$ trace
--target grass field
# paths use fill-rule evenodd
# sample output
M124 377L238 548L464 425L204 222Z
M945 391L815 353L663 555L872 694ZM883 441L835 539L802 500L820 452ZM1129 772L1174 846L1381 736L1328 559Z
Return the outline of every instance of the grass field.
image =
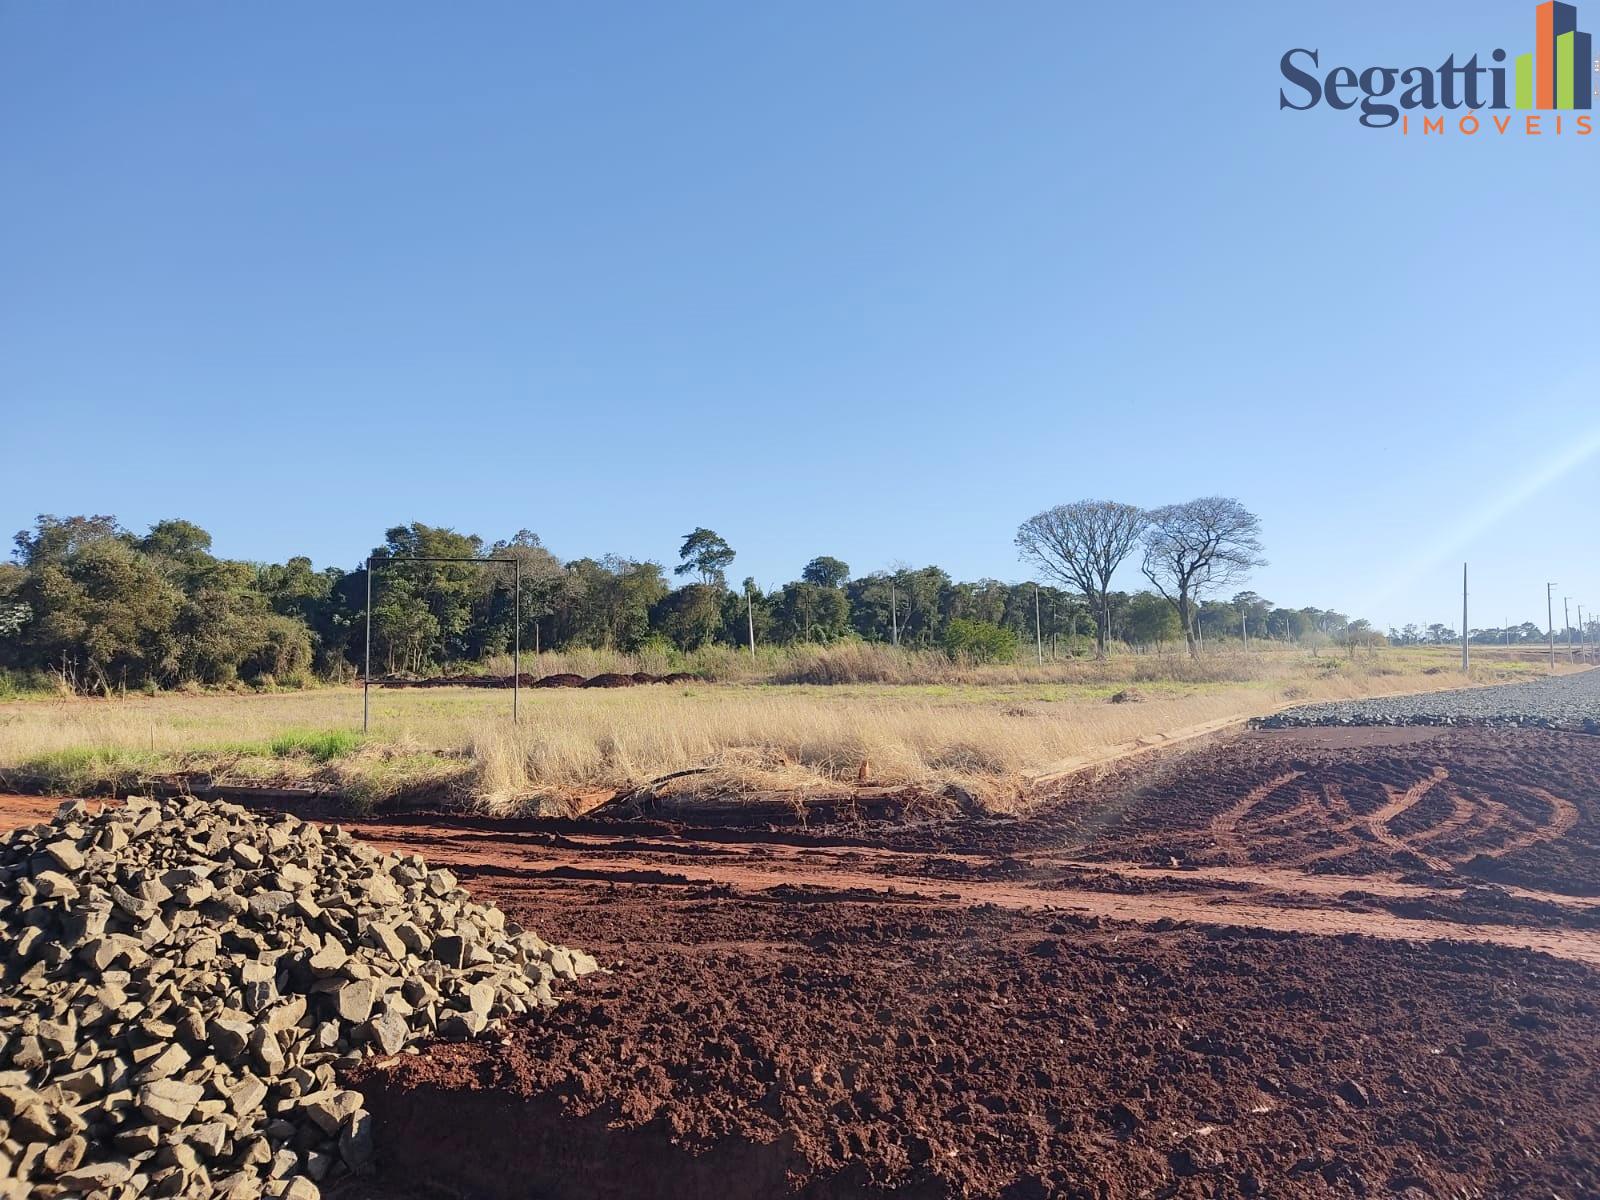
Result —
M1001 807L1014 806L1036 777L1125 745L1274 710L1285 703L1454 688L1463 684L1449 649L1382 650L1374 656L1275 650L1187 657L1127 656L1039 665L976 667L870 647L850 661L819 654L786 666L792 676L890 681L822 683L714 682L618 690L524 690L520 725L510 724L510 692L472 689L372 690L372 734L362 737L360 686L288 692L16 699L0 703L0 787L78 794L134 789L145 780L203 776L217 783L323 787L347 795L358 808L394 800L445 800L509 813L534 800L591 799L677 771L707 769L684 786L732 792L776 789L801 792L865 780L879 784L960 785ZM1473 682L1488 683L1545 672L1536 654L1480 654Z

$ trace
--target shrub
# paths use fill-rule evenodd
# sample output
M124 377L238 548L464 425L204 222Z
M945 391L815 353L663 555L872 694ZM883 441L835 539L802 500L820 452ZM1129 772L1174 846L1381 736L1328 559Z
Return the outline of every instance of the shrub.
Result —
M948 623L943 638L944 649L952 660L976 663L1000 663L1014 661L1019 649L1018 637L1014 631L983 621L955 618Z
M57 690L48 676L41 672L0 670L0 700L11 700L34 696L47 696L56 694Z

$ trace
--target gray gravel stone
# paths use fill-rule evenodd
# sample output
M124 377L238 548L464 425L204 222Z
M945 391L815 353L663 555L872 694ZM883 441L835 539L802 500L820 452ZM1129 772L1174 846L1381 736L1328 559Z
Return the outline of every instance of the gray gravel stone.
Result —
M502 1019L554 1006L549 982L597 969L592 957L545 942L469 898L449 871L432 870L417 856L380 855L339 829L202 801L132 799L120 807L65 803L51 823L14 831L0 840L0 1200L15 1196L166 1197L311 1200L374 1163L373 1127L359 1093L339 1087L335 1065L366 1054L397 1054L426 1037L477 1037Z
M1252 722L1256 727L1269 729L1314 726L1401 726L1530 727L1600 734L1600 668L1579 673L1524 682L1419 695L1327 703L1299 707Z

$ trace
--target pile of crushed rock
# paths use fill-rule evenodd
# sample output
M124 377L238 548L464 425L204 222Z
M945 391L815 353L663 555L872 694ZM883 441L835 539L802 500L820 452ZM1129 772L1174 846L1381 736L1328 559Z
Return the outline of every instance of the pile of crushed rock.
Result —
M64 805L51 823L13 831L0 845L0 1198L83 1197L104 1200L158 1197L316 1200L322 1185L372 1165L372 1125L359 1093L339 1087L336 1065L363 1056L396 1054L427 1037L471 1038L505 1018L554 1006L552 985L597 969L589 955L548 944L493 908L473 903L448 870L430 870L418 856L381 855L340 829L211 802L132 800L96 812L77 800Z
M1600 668L1570 674L1491 686L1412 695L1332 702L1298 707L1254 721L1255 727L1273 729L1313 726L1429 726L1542 729L1600 734Z

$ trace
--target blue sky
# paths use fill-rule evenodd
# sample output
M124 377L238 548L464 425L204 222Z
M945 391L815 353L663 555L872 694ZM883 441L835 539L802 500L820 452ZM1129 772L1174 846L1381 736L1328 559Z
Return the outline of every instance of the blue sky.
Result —
M1386 623L1458 619L1460 560L1474 561L1475 625L1543 617L1544 580L1600 611L1593 532L1600 499L1600 358L1592 336L1599 137L1412 137L1360 127L1353 113L1279 111L1279 55L1294 45L1320 49L1324 66L1412 65L1533 46L1532 3L1337 3L1099 6L1058 3L683 4L74 4L0 0L0 411L9 444L0 476L0 529L22 528L38 512L113 512L134 528L177 514L206 525L224 555L354 564L391 524L416 519L499 537L529 526L564 558L609 551L670 560L683 532L709 524L740 550L732 574L776 585L825 552L861 570L934 561L961 577L1023 578L1011 541L1017 522L1051 503L1097 495L1151 505L1219 491L1262 514L1270 562L1253 586L1277 602L1333 606Z

